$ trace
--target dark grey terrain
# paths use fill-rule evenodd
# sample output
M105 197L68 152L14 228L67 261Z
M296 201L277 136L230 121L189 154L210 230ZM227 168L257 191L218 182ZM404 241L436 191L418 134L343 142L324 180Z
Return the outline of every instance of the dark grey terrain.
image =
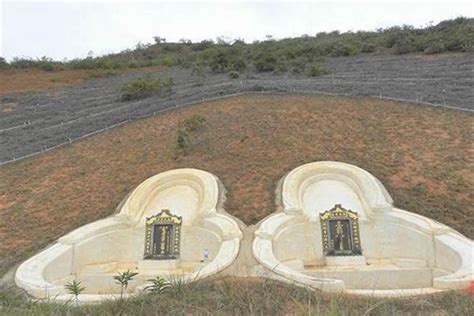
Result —
M0 112L0 163L41 151L128 120L180 105L237 93L262 91L335 93L339 95L378 96L444 105L464 110L474 110L473 54L452 54L435 56L413 55L362 55L351 57L332 58L327 60L330 75L312 78L287 74L259 73L249 72L236 79L231 79L225 74L207 74L202 78L191 74L189 70L173 68L153 74L134 72L108 78L87 81L78 85L52 89L40 92L12 94L0 96L0 103L16 103L15 109L10 112ZM161 78L173 77L175 83L172 94L160 97L151 97L140 101L120 102L120 89L122 84L132 79L149 75Z

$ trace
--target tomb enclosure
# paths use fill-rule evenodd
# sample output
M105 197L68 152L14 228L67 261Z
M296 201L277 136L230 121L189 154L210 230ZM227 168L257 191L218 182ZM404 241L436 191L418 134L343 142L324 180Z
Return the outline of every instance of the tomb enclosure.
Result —
M306 164L296 168L285 176L277 193L280 210L261 221L253 243L253 252L256 259L279 279L325 291L386 296L391 295L407 295L431 293L449 289L466 288L473 279L473 242L451 228L425 217L394 207L392 198L379 180L366 171L353 165L337 162L324 161Z
M228 267L238 254L242 233L236 221L221 208L223 193L216 177L208 172L195 169L178 169L161 173L148 179L139 185L126 199L117 215L85 225L60 238L55 244L24 262L17 270L15 277L16 284L36 298L54 298L58 300L66 300L75 299L65 289L64 285L74 280L78 280L85 289L79 296L80 302L93 301L118 297L120 292L120 285L116 283L113 277L119 273L129 270L138 274L127 288L125 296L133 295L148 285L147 280L160 276L166 279L179 279L183 281L192 281L210 276Z

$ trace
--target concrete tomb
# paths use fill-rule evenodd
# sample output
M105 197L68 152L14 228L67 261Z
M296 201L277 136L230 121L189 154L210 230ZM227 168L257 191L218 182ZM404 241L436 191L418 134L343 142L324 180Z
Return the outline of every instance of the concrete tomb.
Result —
M63 286L76 279L87 289L78 297L81 302L117 297L120 290L113 277L118 273L129 270L138 274L128 287L126 295L137 293L147 285L147 281L157 276L191 281L220 273L242 276L263 276L325 291L384 296L424 294L450 289L466 288L473 279L473 242L452 229L428 218L396 208L391 197L379 180L365 170L352 165L336 162L316 162L303 165L289 172L279 184L277 191L277 212L260 221L254 235L255 226L247 227L223 211L224 192L216 177L204 171L193 169L181 169L164 172L148 179L138 186L126 199L117 215L86 225L60 238L55 244L24 262L16 271L15 282L35 298L73 299Z
M428 218L396 208L391 197L380 181L366 171L348 164L336 162L316 162L300 166L286 175L277 194L280 210L260 222L253 244L254 257L277 278L324 291L374 295L406 295L430 293L448 289L464 289L473 279L473 242L452 229Z
M17 270L15 277L16 284L36 298L52 298L68 300L72 298L64 288L65 283L77 279L86 290L79 297L79 301L94 301L116 297L120 291L120 287L113 278L119 272L128 270L139 273L128 287L126 296L137 292L147 284L147 280L159 276L166 278L174 278L190 281L212 275L231 265L238 253L242 234L236 221L221 208L224 196L216 177L209 173L194 169L179 169L162 173L148 179L138 186L126 200L117 215L85 225L59 239L55 244L23 263Z

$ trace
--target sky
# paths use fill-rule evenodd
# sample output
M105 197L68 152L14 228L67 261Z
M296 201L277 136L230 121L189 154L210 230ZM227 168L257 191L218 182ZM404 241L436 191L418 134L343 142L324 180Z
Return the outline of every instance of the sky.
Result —
M129 48L133 48L138 42L147 43L153 42L153 36L160 36L166 38L167 42L176 42L183 38L192 40L194 42L223 36L231 39L242 38L247 42L265 39L265 35L271 35L275 38L294 37L304 34L313 35L319 32L337 30L342 31L374 30L391 26L407 24L415 26L424 26L460 16L473 17L473 6L470 1L462 0L443 1L431 0L396 1L390 0L281 1L277 0L245 1L231 0L189 1L152 1L142 2L130 0L108 0L82 1L0 0L0 55L10 61L13 57L36 57L47 56L57 60L80 58L86 57L91 50L94 56L117 52Z

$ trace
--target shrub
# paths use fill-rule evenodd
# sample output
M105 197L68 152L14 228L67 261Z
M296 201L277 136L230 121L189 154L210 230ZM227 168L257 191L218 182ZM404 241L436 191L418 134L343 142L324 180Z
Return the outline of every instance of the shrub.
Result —
M362 44L361 51L363 53L371 53L375 52L377 48L375 44L373 43L368 43L366 42Z
M221 73L226 71L230 64L230 59L226 52L226 50L222 48L221 48L214 52L214 53L210 60L209 65L211 69L212 72L217 73Z
M211 40L204 40L199 43L193 44L192 45L192 50L195 51L201 51L205 50L214 46L214 42Z
M432 42L423 52L426 54L432 54L441 53L446 51L446 47L444 43L440 41L436 42Z
M341 40L336 42L331 46L330 51L330 55L335 57L340 56L351 56L356 54L360 51L358 47L355 43L344 41Z
M133 80L123 85L121 89L122 94L120 99L123 101L142 99L153 95L157 95L166 92L170 92L174 83L172 77L164 81L159 79L139 78L140 79Z
M202 63L198 62L194 63L193 63L191 67L191 71L192 75L198 76L199 77L203 77L204 75L204 67Z
M314 77L324 75L329 73L328 71L322 64L318 63L314 63L312 64L311 64L307 71L307 75L311 77Z
M256 58L254 62L255 68L256 66L257 71L262 72L268 72L273 71L277 68L278 60L274 54L270 53L263 53L256 57Z
M297 75L302 74L305 72L306 68L306 66L308 62L307 58L301 57L292 61L291 65L291 69L292 73Z
M161 64L159 65L170 67L174 65L175 63L175 62L172 57L167 56L167 57L162 58L159 63Z
M395 53L398 54L404 54L417 51L415 44L414 38L409 35L410 34L401 34L395 41L395 42L392 48L393 48Z
M194 132L203 127L206 122L206 120L203 116L199 115L196 114L185 120L179 123L179 127L186 130L190 132Z
M0 69L5 69L9 68L9 64L6 62L5 58L1 57L0 58Z
M201 129L205 124L206 120L203 116L199 115L194 115L189 118L179 123L178 126L177 136L176 140L177 144L177 148L186 152L193 145L192 136L193 133Z
M228 73L229 77L229 78L234 79L240 78L238 77L240 76L239 72L235 71L232 71Z
M236 58L236 59L231 61L232 65L231 64L231 69L238 72L243 70L248 66L243 58Z

